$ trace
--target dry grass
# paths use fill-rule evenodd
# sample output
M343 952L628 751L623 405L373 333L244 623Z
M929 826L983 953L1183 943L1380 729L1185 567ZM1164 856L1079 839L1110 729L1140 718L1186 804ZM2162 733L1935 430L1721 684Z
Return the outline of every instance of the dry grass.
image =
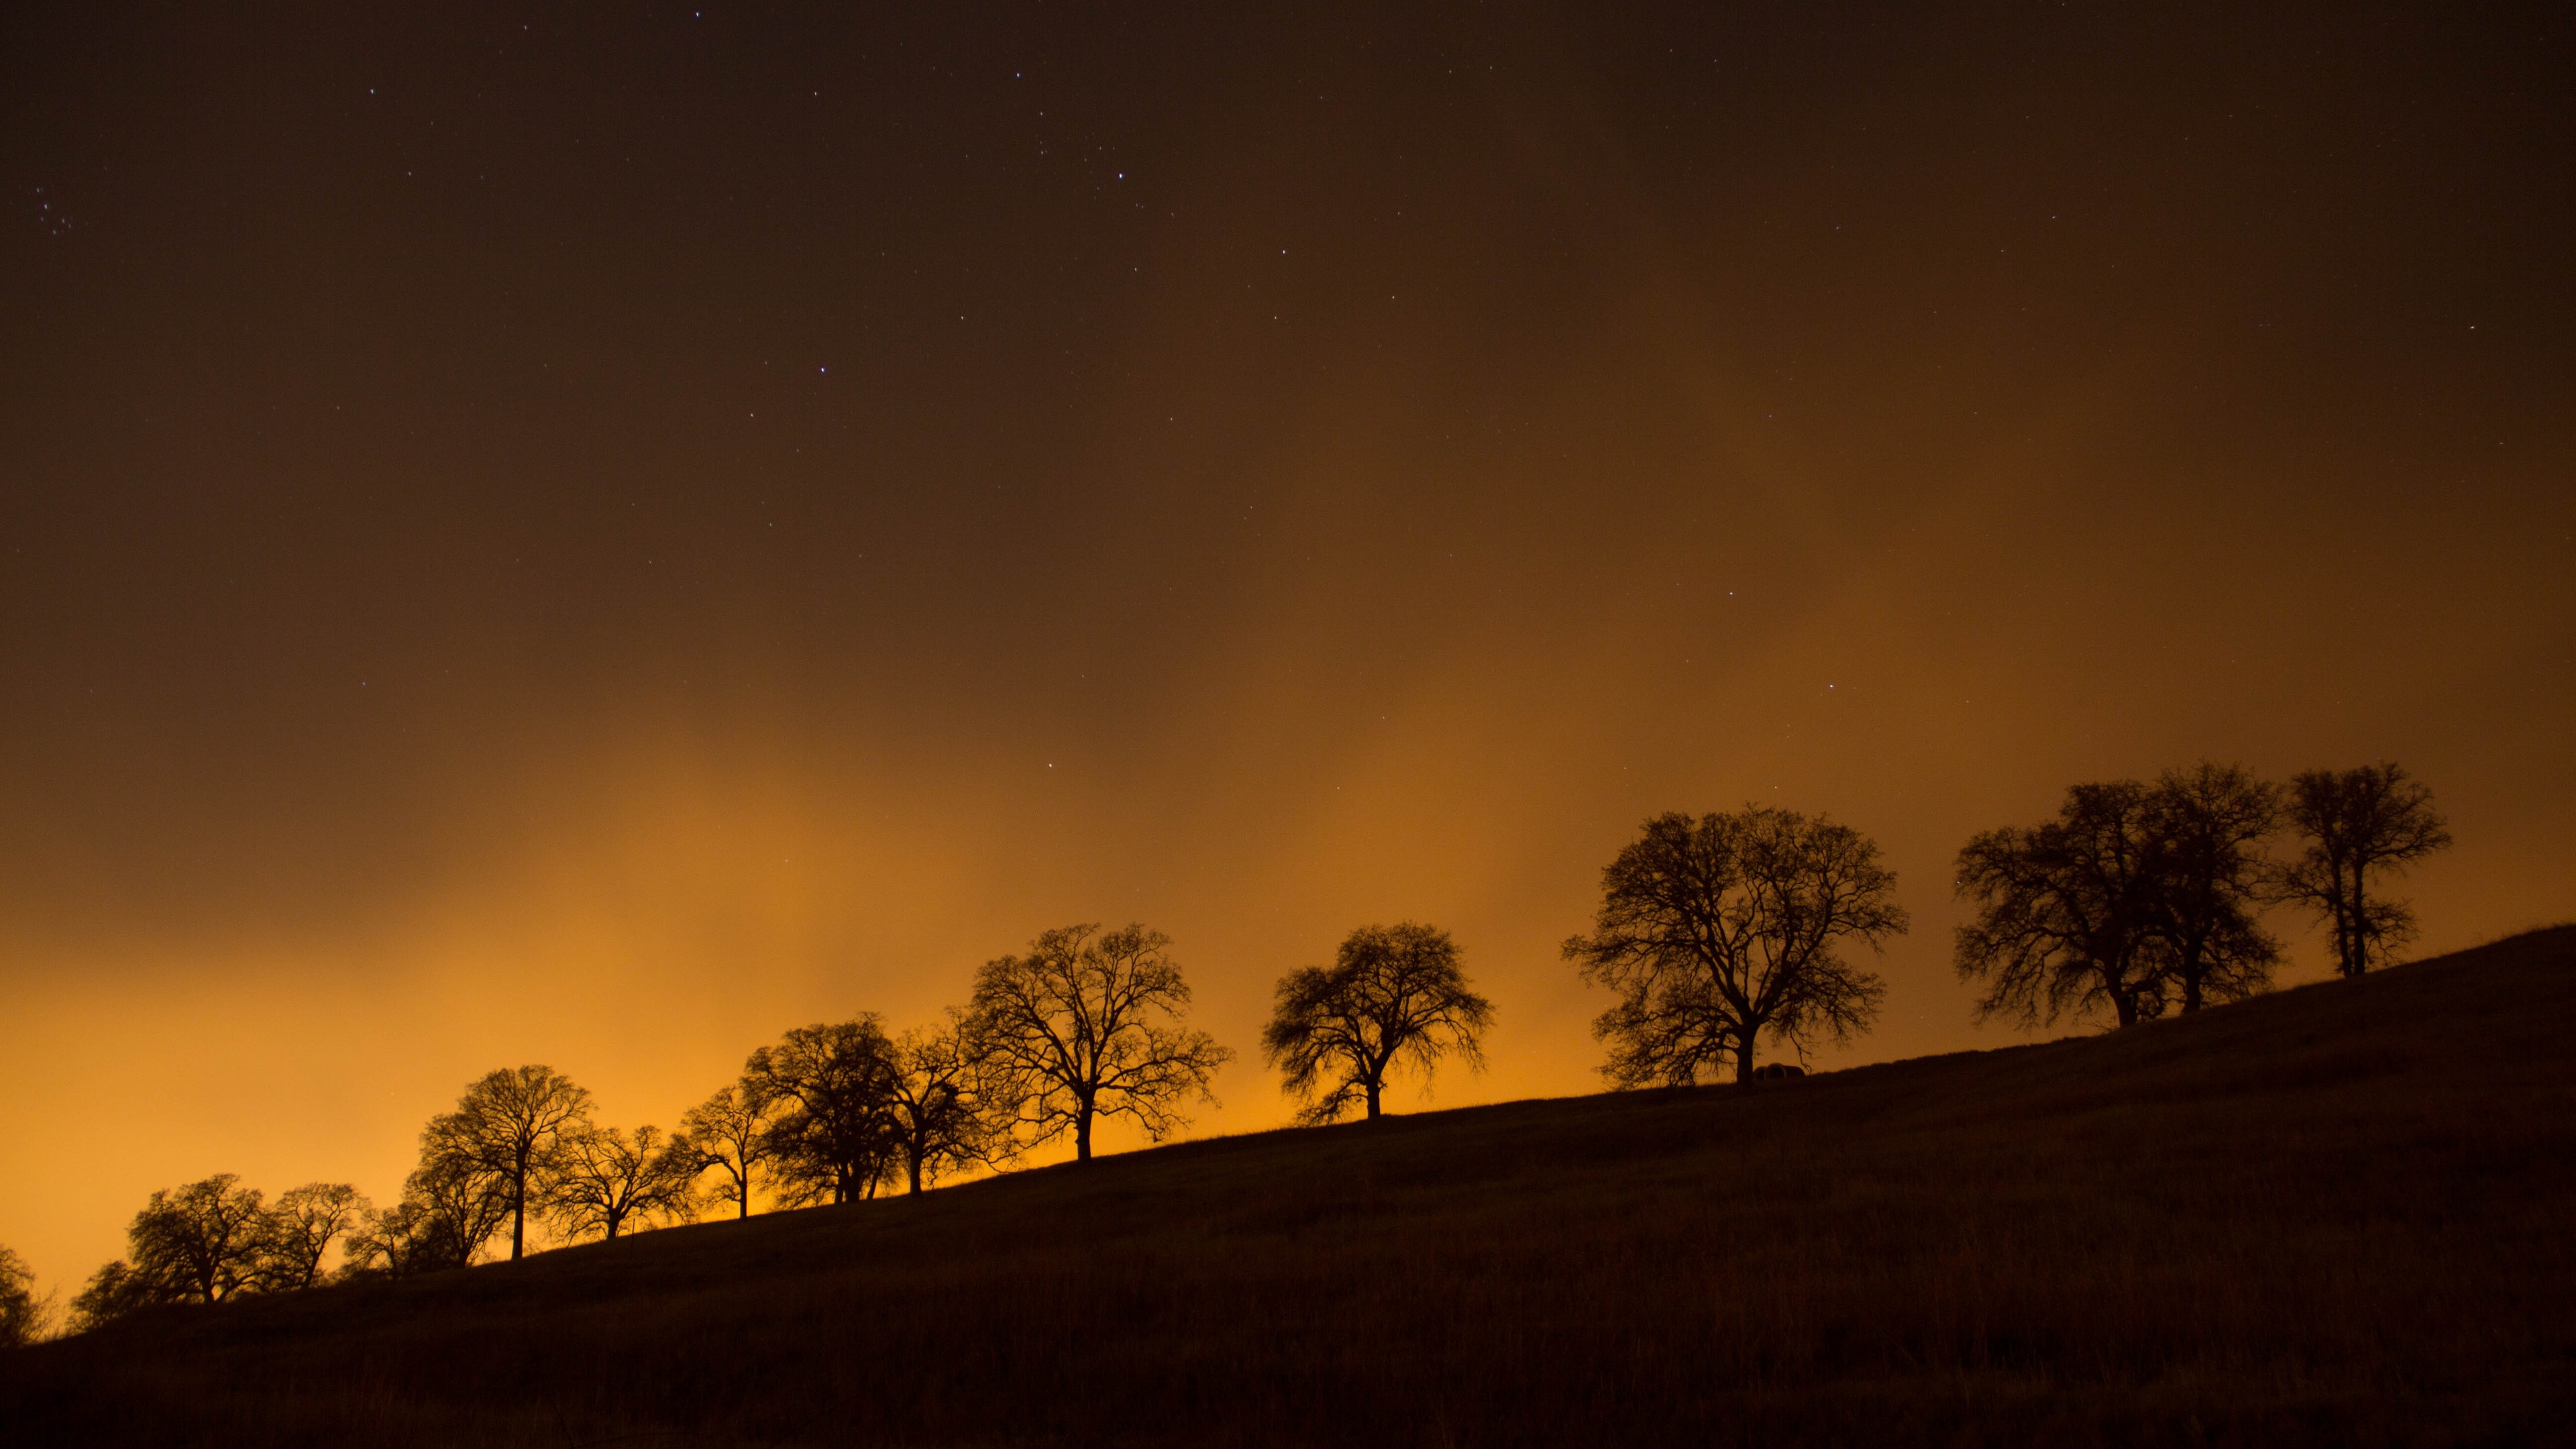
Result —
M10 1443L583 1445L902 1444L2443 1444L2569 1442L2576 1397L2576 926L2105 1038L1918 1060L1779 1084L1524 1103L1180 1146L973 1184L928 1197L687 1228L456 1274L164 1315L0 1362L0 1438Z

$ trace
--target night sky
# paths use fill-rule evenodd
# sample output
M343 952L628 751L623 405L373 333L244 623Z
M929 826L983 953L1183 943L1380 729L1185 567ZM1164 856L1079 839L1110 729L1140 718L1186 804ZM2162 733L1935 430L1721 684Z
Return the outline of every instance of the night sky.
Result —
M1172 934L1205 1027L1240 1052L1199 1132L1259 1130L1289 1115L1255 1048L1272 983L1366 921L1446 926L1500 1015L1485 1076L1444 1076L1436 1104L1594 1091L1599 1009L1556 948L1590 921L1600 870L1651 812L1773 802L1828 812L1882 842L1916 929L1888 951L1882 1025L1825 1066L2012 1042L1950 976L1950 861L1971 832L2045 816L2066 785L2219 758L2271 775L2397 759L2432 787L2459 843L2407 879L2432 952L2576 914L2576 27L2564 7L1887 6L684 6L590 3L374 8L12 6L0 22L0 1000L0 1238L67 1290L113 1254L147 1193L225 1170L273 1192L320 1177L394 1199L423 1121L490 1067L544 1061L595 1090L604 1121L668 1125L786 1027L873 1009L899 1029L964 999L972 968L1056 924L1141 919ZM2288 916L2295 983L2325 974L2322 937Z

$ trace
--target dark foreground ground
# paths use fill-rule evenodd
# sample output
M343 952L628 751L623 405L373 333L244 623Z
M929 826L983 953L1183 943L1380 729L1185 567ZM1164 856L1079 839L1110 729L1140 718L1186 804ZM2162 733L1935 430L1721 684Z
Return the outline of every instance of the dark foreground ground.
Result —
M1179 1146L876 1204L693 1227L430 1278L185 1311L0 1359L0 1443L33 1444L742 1445L2519 1444L2576 1438L2576 926L2109 1037L1904 1062L1783 1084L1533 1102Z

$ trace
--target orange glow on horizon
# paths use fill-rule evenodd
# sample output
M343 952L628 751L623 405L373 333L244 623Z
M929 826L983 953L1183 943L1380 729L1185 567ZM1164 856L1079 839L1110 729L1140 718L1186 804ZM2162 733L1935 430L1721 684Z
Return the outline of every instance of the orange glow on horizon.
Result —
M2564 131L2423 100L2498 88L2303 78L2279 107L2226 106L2311 48L2282 27L2180 57L2102 17L2064 41L1909 29L1884 46L1712 17L1541 23L1374 16L1371 47L1250 35L1215 15L1133 49L1032 20L1018 81L987 74L997 40L931 26L900 66L875 32L746 39L767 92L811 91L790 124L668 37L532 37L528 72L470 23L393 45L366 27L286 44L253 21L198 23L172 100L152 67L69 22L30 42L31 113L126 117L110 135L32 134L7 143L67 190L79 227L9 240L11 485L1 501L0 648L14 693L0 763L0 968L14 1045L0 1061L0 1237L69 1298L151 1191L229 1170L272 1194L320 1177L393 1201L423 1121L489 1068L539 1061L593 1090L603 1122L669 1127L785 1028L875 1010L896 1030L963 1001L975 966L1069 921L1146 922L1171 934L1204 1027L1238 1053L1197 1133L1260 1131L1291 1115L1257 1049L1273 983L1367 921L1443 926L1499 1015L1483 1076L1444 1068L1430 1107L1598 1090L1593 993L1557 952L1591 917L1599 872L1650 813L1779 802L1848 822L1883 845L1915 925L1879 962L1891 989L1879 1028L1823 1066L2005 1044L1950 976L1951 860L1972 831L2040 819L2068 784L2217 758L2268 775L2396 758L2431 786L2460 843L2405 878L2431 953L2576 914L2571 468ZM2458 167L2415 172L2336 139L2395 108ZM2299 981L2324 973L2317 936L2285 916Z

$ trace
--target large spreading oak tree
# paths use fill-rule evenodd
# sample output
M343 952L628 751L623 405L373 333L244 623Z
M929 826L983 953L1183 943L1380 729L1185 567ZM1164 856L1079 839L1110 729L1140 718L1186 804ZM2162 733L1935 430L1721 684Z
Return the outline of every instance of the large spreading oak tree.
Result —
M893 1071L888 1084L890 1121L910 1192L916 1194L945 1173L1006 1160L1010 1150L1007 1117L1014 1107L1008 1087L1009 1072L995 1069L973 1018L952 1007L936 1025L908 1029L893 1043Z
M1893 900L1894 874L1880 862L1877 845L1847 825L1781 808L1752 805L1734 813L1657 815L1602 873L1603 900L1592 933L1568 939L1562 950L1589 981L1617 990L1620 999L1597 1020L1594 1033L1610 1047L1603 1073L1616 1085L1688 1084L1731 1064L1739 1082L1752 1079L1762 1037L1803 1050L1820 1041L1844 1042L1871 1024L1885 993L1882 979L1843 957L1849 942L1872 948L1907 929L1907 915Z
M658 1217L684 1219L694 1216L696 1204L692 1187L703 1161L685 1141L666 1140L655 1126L642 1126L630 1135L619 1129L586 1124L564 1136L545 1184L544 1207L550 1220L564 1237L577 1239L594 1233L611 1242L627 1227Z
M2149 791L2135 780L2074 785L2067 792L2057 818L2033 827L2003 827L1974 836L1958 856L1955 892L1978 907L1975 919L1957 928L1953 959L1960 979L1982 981L1987 989L1975 1008L1980 1020L2001 1016L2028 1028L2064 1015L2107 1008L2120 1027L2162 1015L2165 976L2156 951L2157 864L2151 844Z
M775 1112L767 1135L780 1197L789 1203L849 1202L872 1197L891 1171L899 1148L891 1100L897 1070L893 1047L877 1015L868 1013L843 1022L821 1023L788 1031L779 1043L756 1050L746 1062L742 1089L766 1110Z
M1212 1077L1233 1055L1206 1033L1178 1026L1191 995L1165 935L1137 923L1105 932L1095 923L1044 931L1025 952L994 959L979 969L968 1017L993 1074L991 1089L1032 1146L1071 1134L1078 1162L1091 1159L1095 1124L1102 1117L1126 1117L1157 1142L1187 1122L1182 1102L1193 1097L1213 1105Z
M511 1258L524 1257L527 1219L561 1139L586 1125L591 1101L589 1092L547 1066L530 1065L490 1072L467 1088L454 1111L434 1117L423 1131L423 1171L463 1197L479 1191L506 1201L511 1225ZM481 1243L470 1241L465 1245L469 1256Z
M1986 986L1977 1008L1981 1019L2000 1015L2024 1027L2104 1011L2121 1027L2267 991L2282 957L2280 943L2262 924L2262 910L2279 888L2266 845L2283 821L2282 791L2239 766L2204 762L2188 770L2167 770L2153 785L2127 780L2081 784L2068 789L2055 818L2030 827L2007 827L1976 835L1960 853L1955 888L1977 911L1957 932L1954 961L1960 976Z
M1480 1069L1482 1037L1495 1015L1490 1002L1470 989L1459 964L1459 950L1445 931L1411 922L1358 927L1339 945L1333 965L1302 967L1277 982L1273 1016L1264 1031L1263 1046L1269 1061L1284 1072L1283 1090L1303 1100L1299 1120L1310 1125L1333 1121L1357 1103L1370 1120L1380 1117L1385 1077L1400 1063L1410 1063L1429 1078L1442 1056L1453 1054Z
M318 1285L325 1277L322 1266L334 1244L343 1242L359 1230L373 1211L369 1199L351 1184L314 1182L283 1192L266 1216L261 1287L266 1291L295 1291Z

